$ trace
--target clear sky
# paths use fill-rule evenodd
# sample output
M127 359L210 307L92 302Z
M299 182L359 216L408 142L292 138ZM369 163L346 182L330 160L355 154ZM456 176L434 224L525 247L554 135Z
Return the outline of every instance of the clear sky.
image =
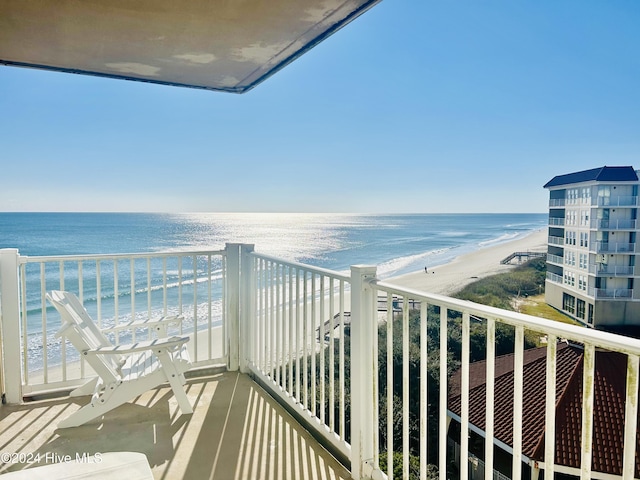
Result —
M191 212L220 211L421 213L426 212L545 212L549 194L542 187L552 176L605 165L640 165L640 3L636 0L496 1L386 0L248 93L240 95L0 66L0 211L92 211Z

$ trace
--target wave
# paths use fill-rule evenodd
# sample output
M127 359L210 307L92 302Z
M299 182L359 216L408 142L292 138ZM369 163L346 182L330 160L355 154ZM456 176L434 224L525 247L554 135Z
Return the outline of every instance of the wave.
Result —
M389 260L378 265L377 271L378 276L385 277L393 276L410 271L417 270L423 267L425 263L429 263L433 266L434 260L439 263L446 263L446 254L452 251L453 247L445 248L435 249L427 252L400 257Z
M484 247L490 245L498 244L507 242L523 236L521 232L514 232L512 233L505 233L500 236L495 238L482 241L477 244L481 247Z

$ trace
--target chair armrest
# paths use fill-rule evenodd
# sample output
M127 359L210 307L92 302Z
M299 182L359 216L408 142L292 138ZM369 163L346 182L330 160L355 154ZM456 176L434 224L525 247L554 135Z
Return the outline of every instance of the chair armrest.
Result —
M123 331L129 331L140 328L154 330L157 332L159 337L166 337L167 327L172 324L181 325L184 317L180 315L175 315L171 316L165 316L157 319L137 320L102 329L101 330L104 334L117 333Z
M101 347L94 349L82 351L83 355L118 355L127 354L144 351L173 350L185 344L191 338L187 337L175 337L174 337L137 342L132 344L117 345L106 347Z

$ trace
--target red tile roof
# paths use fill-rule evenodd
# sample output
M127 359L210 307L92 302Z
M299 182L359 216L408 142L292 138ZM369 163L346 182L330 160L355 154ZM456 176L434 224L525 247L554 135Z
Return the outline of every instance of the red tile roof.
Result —
M597 352L595 367L594 428L593 445L593 470L620 476L622 470L625 401L626 391L626 355L609 352ZM556 464L580 469L582 402L583 353L581 349L562 344L558 346L557 355L556 398ZM523 435L523 454L534 460L544 461L545 398L546 388L546 347L525 350L524 356ZM494 418L495 438L508 445L513 444L513 363L514 355L496 356L496 368ZM480 429L485 430L485 399L486 361L470 364L470 393L469 398L470 422ZM450 379L449 410L457 415L461 414L460 370ZM636 449L636 476L640 471L640 437Z

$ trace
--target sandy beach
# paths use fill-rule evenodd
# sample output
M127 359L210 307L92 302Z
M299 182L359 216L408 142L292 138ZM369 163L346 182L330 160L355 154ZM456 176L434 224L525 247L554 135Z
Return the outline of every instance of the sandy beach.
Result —
M547 229L543 228L522 238L488 247L457 257L452 262L439 266L429 267L426 274L424 270L391 278L385 281L407 288L411 288L437 294L450 295L477 279L507 271L519 264L517 259L512 260L511 264L504 265L499 262L514 252L530 251L535 252L545 252L547 247Z

